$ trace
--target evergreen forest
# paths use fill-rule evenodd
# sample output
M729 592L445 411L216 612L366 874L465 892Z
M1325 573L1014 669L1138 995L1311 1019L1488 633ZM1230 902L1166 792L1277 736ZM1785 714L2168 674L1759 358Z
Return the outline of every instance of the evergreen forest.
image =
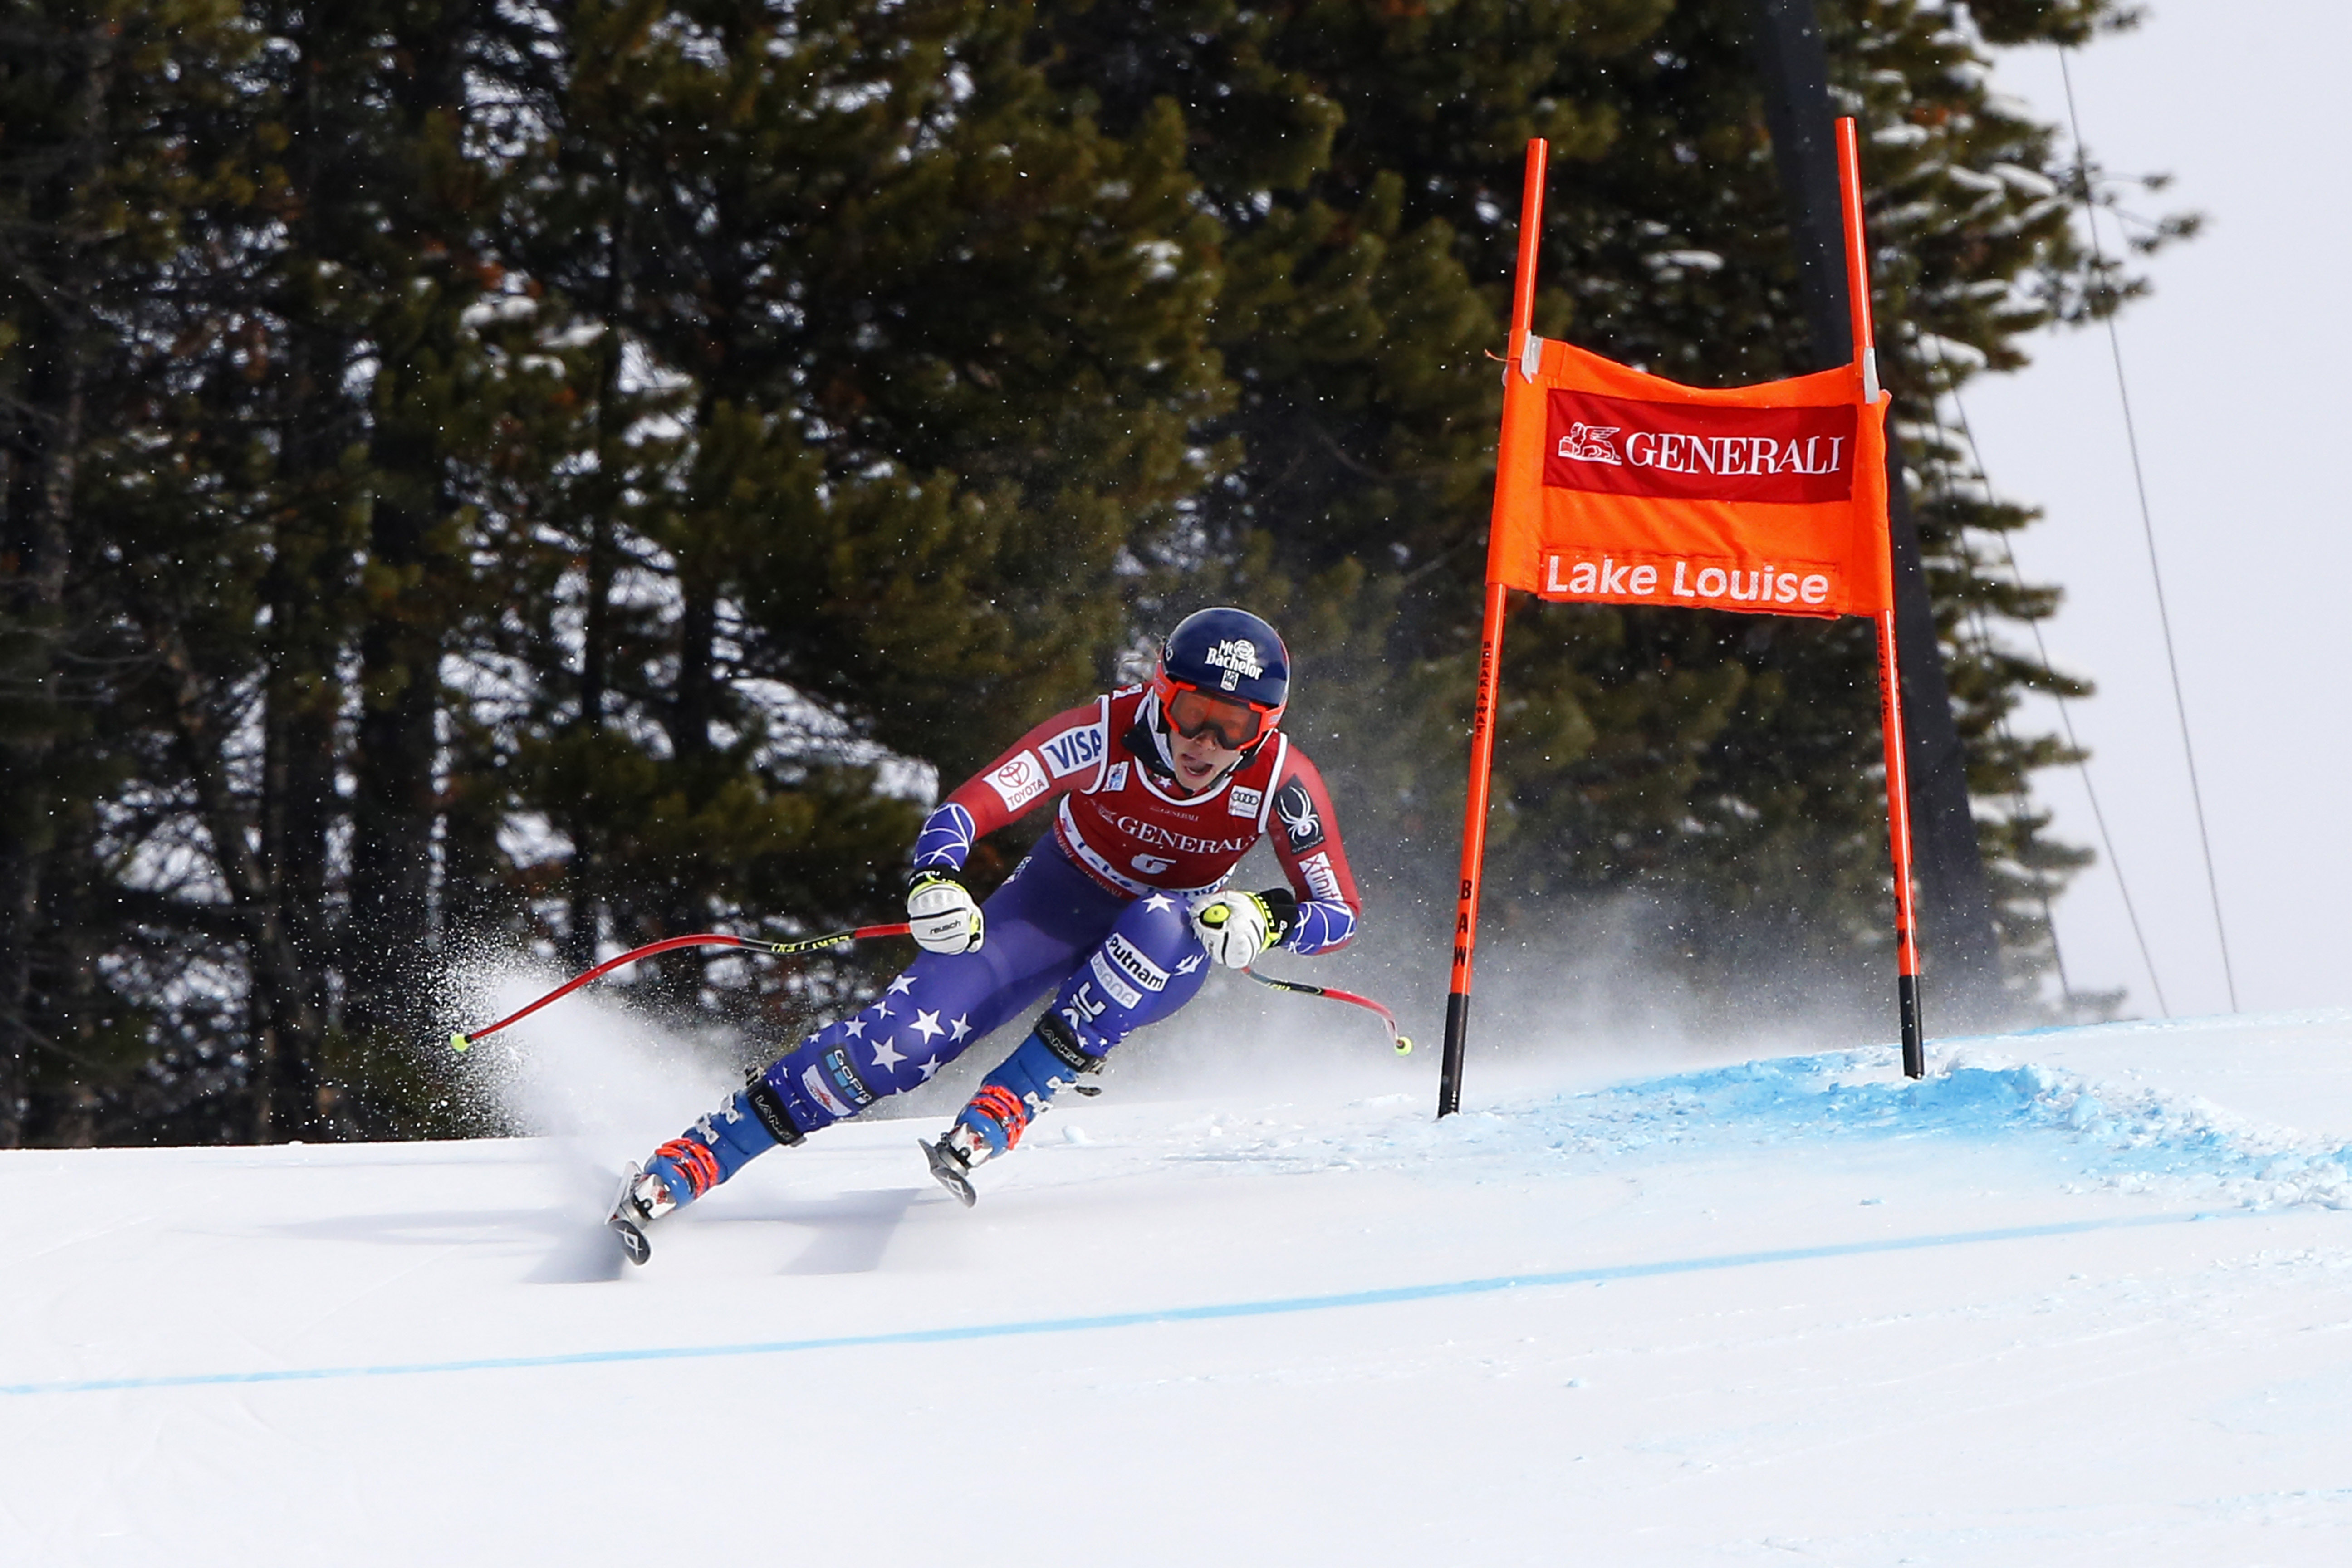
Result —
M1685 383L1731 384L1814 370L1745 0L0 0L0 1146L422 1136L480 1131L434 1067L450 966L503 951L570 970L653 938L713 929L778 940L898 915L901 863L927 805L1037 720L1145 668L1157 634L1200 605L1242 603L1284 629L1300 669L1289 727L1330 778L1369 902L1365 956L1402 996L1437 997L1451 909L1523 146L1553 146L1537 329ZM1695 999L1890 1013L1890 906L1872 636L1866 625L1520 603L1509 628L1489 867L1490 942L1528 933L1675 970ZM1879 326L2011 991L2021 1009L2048 994L2047 898L2087 857L2047 836L2028 784L2066 751L2010 722L2022 693L2089 689L2018 651L2057 593L2014 576L2001 542L2037 515L1983 486L1947 399L1969 377L2021 368L2028 333L2119 309L2142 285L2081 241L2081 202L2114 197L2062 132L1998 89L2003 47L2088 46L2135 19L2116 0L1819 0L1838 107L1861 119ZM632 994L766 1049L885 975L897 952L858 950L793 965L667 960ZM988 842L974 870L999 878L1023 845Z

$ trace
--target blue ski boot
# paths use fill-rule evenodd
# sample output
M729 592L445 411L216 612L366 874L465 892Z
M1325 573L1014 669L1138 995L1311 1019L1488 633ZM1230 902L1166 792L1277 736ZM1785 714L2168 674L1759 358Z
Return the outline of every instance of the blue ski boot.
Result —
M1016 1147L1026 1127L1060 1089L1076 1085L1078 1075L1099 1072L1103 1058L1086 1050L1076 1031L1058 1015L1050 1011L1040 1017L1034 1029L1000 1067L989 1074L938 1143L919 1140L934 1177L968 1208L977 1202L969 1173L979 1165Z
M683 1134L660 1145L641 1167L630 1166L606 1221L632 1262L642 1266L651 1256L646 1230L655 1221L692 1202L735 1173L749 1160L779 1145L794 1146L804 1140L772 1091L759 1078Z

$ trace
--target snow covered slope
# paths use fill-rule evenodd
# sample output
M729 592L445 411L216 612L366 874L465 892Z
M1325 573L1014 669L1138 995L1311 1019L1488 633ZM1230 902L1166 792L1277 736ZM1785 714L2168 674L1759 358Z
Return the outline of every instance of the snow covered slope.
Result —
M2342 1563L2352 1547L2352 1013L2017 1036L1939 1048L1925 1083L1905 1084L1887 1049L1765 1059L1601 1084L1566 1063L1483 1071L1463 1116L1432 1122L1430 1066L1367 1059L1260 1088L1156 1082L1148 1072L1045 1118L967 1213L929 1184L912 1139L939 1117L849 1126L769 1160L658 1231L653 1265L626 1270L594 1224L617 1163L675 1125L665 1105L647 1127L470 1144L0 1154L12 1248L0 1282L0 1563Z

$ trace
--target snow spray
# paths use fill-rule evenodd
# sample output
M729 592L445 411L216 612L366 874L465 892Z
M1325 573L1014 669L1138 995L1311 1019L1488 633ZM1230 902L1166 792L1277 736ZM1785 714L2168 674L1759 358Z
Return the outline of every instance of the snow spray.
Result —
M604 990L569 996L563 1004L515 1023L471 1052L452 1077L473 1108L511 1134L551 1136L674 1131L721 1101L738 1085L728 1037L719 1032L687 1032L657 1025L628 1004L625 970ZM435 1002L457 1017L495 1016L519 1008L567 978L535 957L485 952L452 966Z

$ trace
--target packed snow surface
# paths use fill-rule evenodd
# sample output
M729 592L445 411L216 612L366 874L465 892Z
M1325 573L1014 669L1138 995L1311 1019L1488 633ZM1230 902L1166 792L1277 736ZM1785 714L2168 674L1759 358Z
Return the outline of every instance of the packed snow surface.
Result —
M967 1212L929 1183L916 1147L961 1091L772 1155L656 1231L653 1264L627 1268L597 1223L619 1163L677 1126L713 1085L621 1043L541 1079L609 1085L607 1123L575 1100L545 1110L546 1136L471 1143L0 1153L13 1244L0 1287L0 1562L57 1563L1358 1563L2341 1564L2352 1547L2352 1012L2048 1032L1939 1045L1916 1085L1885 1048L1651 1064L1569 1052L1472 1065L1463 1115L1433 1121L1434 1063L1321 1042L1282 1059L1211 1040L1188 1075L1182 1039L1041 1120Z

